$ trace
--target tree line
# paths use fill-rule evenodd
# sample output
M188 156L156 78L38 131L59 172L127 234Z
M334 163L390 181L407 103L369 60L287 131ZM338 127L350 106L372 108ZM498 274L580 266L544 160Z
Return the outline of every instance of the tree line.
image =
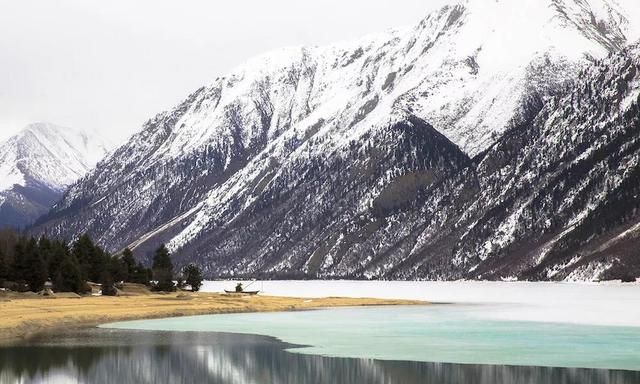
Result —
M190 264L176 274L168 249L163 244L155 251L151 268L147 268L140 262L136 262L131 250L127 248L119 254L112 255L93 242L91 238L85 234L69 244L58 239L51 239L43 236L38 239L21 235L9 230L1 230L0 235L0 287L18 291L29 291L38 292L43 291L49 282L54 292L74 292L82 295L91 292L90 282L101 284L102 295L116 295L120 283L132 283L143 284L156 291L174 291L189 285L193 291L199 291L203 279L201 271L196 265Z

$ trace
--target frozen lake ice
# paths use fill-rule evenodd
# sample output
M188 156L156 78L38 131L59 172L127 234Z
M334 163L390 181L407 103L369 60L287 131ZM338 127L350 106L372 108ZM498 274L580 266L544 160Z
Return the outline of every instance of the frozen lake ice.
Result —
M640 284L602 283L503 282L426 282L404 281L324 281L312 280L310 281L256 281L248 289L260 289L262 294L282 296L311 297L341 296L410 299L462 304L480 304L472 314L482 318L520 321L553 322L596 325L640 326ZM202 291L213 292L220 292L224 289L232 289L235 285L235 281L206 281ZM246 281L245 286L251 283Z

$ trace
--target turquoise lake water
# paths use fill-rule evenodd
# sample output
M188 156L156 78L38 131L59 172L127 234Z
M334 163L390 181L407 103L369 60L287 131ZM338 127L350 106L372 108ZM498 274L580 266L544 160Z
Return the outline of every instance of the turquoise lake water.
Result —
M217 332L252 334L273 336L287 343L308 346L290 349L290 351L324 356L431 362L502 365L640 370L640 328L624 326L601 326L546 322L499 320L489 319L476 314L504 311L510 309L511 304L475 305L457 305L444 305L393 307L347 308L278 313L227 314L122 322L104 325L104 328L139 330Z
M266 336L210 332L183 332L101 329L92 329L57 332L26 341L17 345L0 347L0 384L49 384L89 383L94 384L135 383L172 384L268 384L474 384L640 384L640 371L498 365L454 364L319 356L314 354L291 353L284 350L296 347Z

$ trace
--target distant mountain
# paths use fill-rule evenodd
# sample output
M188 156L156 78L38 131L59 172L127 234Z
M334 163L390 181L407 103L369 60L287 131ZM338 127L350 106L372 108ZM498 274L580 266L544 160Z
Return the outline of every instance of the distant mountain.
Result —
M64 191L68 186L83 176L102 158L107 154L109 146L106 141L93 134L65 127L61 127L48 123L35 123L29 125L17 134L0 145L0 226L23 227L32 223L40 216L48 212L54 203L61 198Z
M636 212L624 213L620 207L634 207L635 131L638 89L637 48L626 48L639 37L637 4L610 0L471 0L439 9L414 27L328 47L292 48L260 56L190 95L182 104L147 121L142 130L75 185L35 230L71 237L87 230L113 252L130 245L143 258L162 241L168 243L179 263L196 261L213 274L268 274L286 276L453 279L474 278L588 279L615 276L639 265L626 245L617 252L610 247L634 243Z

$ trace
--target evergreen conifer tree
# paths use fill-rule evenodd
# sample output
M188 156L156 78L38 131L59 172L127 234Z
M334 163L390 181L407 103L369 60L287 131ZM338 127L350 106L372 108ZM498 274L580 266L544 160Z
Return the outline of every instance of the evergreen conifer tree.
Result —
M24 281L28 284L30 290L34 292L38 292L42 290L48 277L47 265L39 248L38 242L33 237L25 244L24 253L24 263L26 268L23 274Z
M80 264L80 268L82 273L83 279L95 282L99 282L102 276L103 271L108 268L108 261L109 257L101 248L94 244L90 237L86 234L83 234L73 245L73 256L77 259Z
M199 267L194 264L189 264L184 268L183 272L185 279L186 284L191 285L191 290L195 292L200 290L202 284L203 278L202 273Z
M0 249L0 286L6 280L8 279L9 275L9 267L7 258L4 253L2 249Z
M149 269L145 268L143 264L139 262L135 266L132 273L131 271L128 281L135 283L149 285L151 278L151 274Z
M114 283L114 280L110 273L106 272L104 274L103 272L103 277L101 280L101 289L102 295L107 296L116 296L117 294L117 290Z
M126 275L125 281L133 281L133 277L136 272L136 262L132 252L129 248L125 248L121 256L121 260L123 264L126 271L127 277Z
M79 269L84 280L90 280L91 276L90 275L92 271L92 260L95 258L93 254L94 252L94 246L91 240L88 235L84 234L77 239L73 244L72 249L72 254L75 259L79 264Z
M109 273L112 278L114 282L123 282L127 281L128 277L128 272L127 267L123 261L121 257L117 256L113 257L107 254L106 253L107 267L105 271Z
M155 289L161 291L175 291L175 286L173 282L173 265L168 250L163 243L161 244L154 254L153 265L152 264L153 277L156 281Z
M19 291L26 291L28 287L27 285L27 281L29 277L30 269L27 258L27 242L25 238L20 238L15 245L14 256L13 262L10 268L10 279L17 284L14 288Z
M76 261L70 256L64 257L64 259L53 281L54 285L54 290L58 292L71 292L82 293L83 289L84 283L81 277L81 272Z
M53 279L56 277L61 265L65 258L70 257L70 252L68 247L63 242L59 241L53 241L51 244L51 249L50 249L48 258L46 259L49 273L49 276Z

